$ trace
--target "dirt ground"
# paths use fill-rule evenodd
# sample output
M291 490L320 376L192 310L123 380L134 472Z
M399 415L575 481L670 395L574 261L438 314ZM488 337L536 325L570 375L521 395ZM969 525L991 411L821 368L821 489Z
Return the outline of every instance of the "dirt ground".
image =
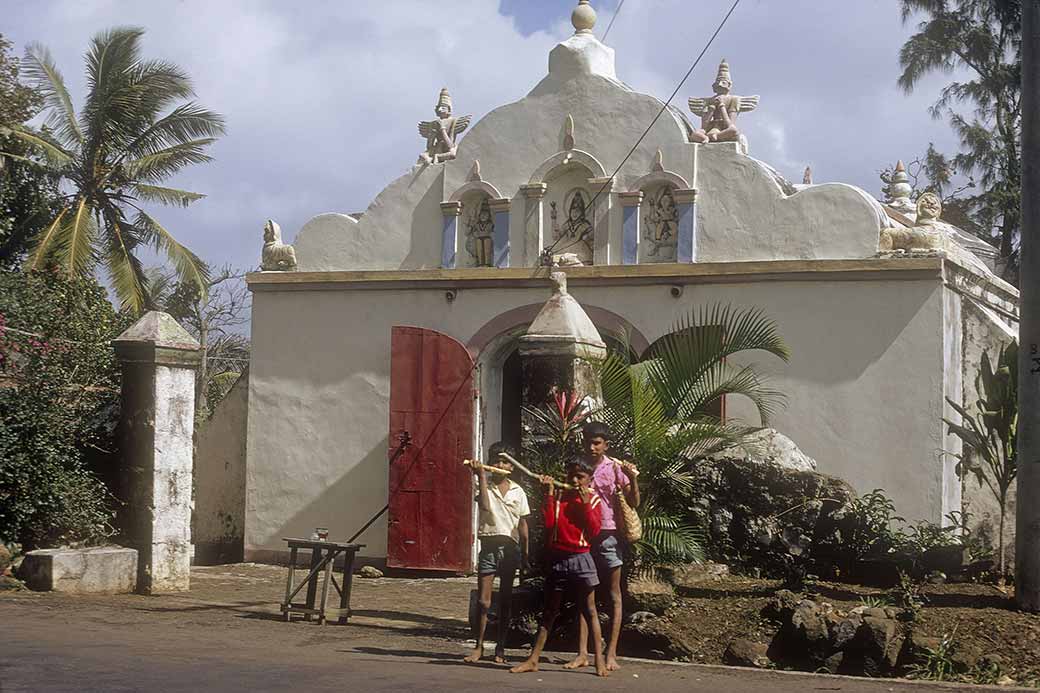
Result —
M65 595L57 593L0 592L0 621L8 639L31 633L24 645L46 647L49 639L71 636L89 638L93 633L119 636L143 633L140 648L162 650L145 633L161 633L161 640L219 654L222 646L248 657L271 657L272 652L294 657L311 652L314 659L329 653L344 653L371 658L411 656L416 661L457 662L472 644L466 618L473 579L355 578L351 622L346 626L284 623L278 607L284 592L285 568L251 564L194 568L190 593L151 597L135 595ZM931 603L920 619L928 634L940 635L957 627L957 640L983 653L1000 652L1016 682L1035 685L1040 676L1040 617L1009 611L1007 598L989 586L955 585L929 588ZM758 613L777 586L775 582L734 577L684 591L673 608L661 619L662 625L689 646L692 663L719 664L726 645L735 636L768 640L774 629ZM857 606L861 596L873 591L834 584L821 584L818 596L842 609ZM648 665L632 661L625 667L626 677L674 676L665 670L647 669ZM558 670L566 655L549 654L550 669ZM177 666L179 655L190 668L188 658L171 650L163 655ZM511 659L520 660L527 652L510 650Z
M973 658L996 655L1003 661L1003 671L1020 684L1040 687L1040 616L1015 611L1010 597L991 585L975 584L926 585L923 591L929 602L923 607L915 627L923 635L938 638L952 633L958 650ZM681 591L676 603L662 618L661 629L680 642L693 662L719 664L727 644L737 637L769 642L777 628L759 614L778 587L778 582L738 577L729 577L724 580ZM882 595L882 590L838 583L817 583L815 600L827 602L840 610L848 610L860 605L863 597Z

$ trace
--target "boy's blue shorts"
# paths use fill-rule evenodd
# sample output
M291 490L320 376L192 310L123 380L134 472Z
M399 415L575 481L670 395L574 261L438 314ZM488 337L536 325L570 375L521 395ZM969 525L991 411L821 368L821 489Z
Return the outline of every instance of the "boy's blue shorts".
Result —
M595 564L590 554L590 552L573 554L557 554L550 557L548 573L546 577L546 589L562 591L569 587L579 587L592 588L600 584Z
M511 578L520 565L521 559L519 545L509 536L481 536L477 567L478 575L505 575Z
M621 543L616 531L609 530L600 533L593 541L591 547L591 553L598 570L602 572L614 569L623 565L623 560L621 556Z

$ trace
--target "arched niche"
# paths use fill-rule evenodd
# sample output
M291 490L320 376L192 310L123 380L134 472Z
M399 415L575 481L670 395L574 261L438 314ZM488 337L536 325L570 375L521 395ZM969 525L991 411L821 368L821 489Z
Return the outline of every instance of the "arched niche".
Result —
M495 216L491 208L492 195L484 189L475 187L459 196L457 201L462 203L458 226L460 267L494 267Z
M678 188L669 181L654 181L641 189L644 195L640 207L639 263L672 263L677 261L677 253L679 233L679 208L675 198L675 192Z
M481 193L493 199L498 199L503 197L497 188L493 185L485 181L481 180L479 181L470 181L459 187L451 196L448 200L454 202L463 201L464 197L470 196L476 193Z

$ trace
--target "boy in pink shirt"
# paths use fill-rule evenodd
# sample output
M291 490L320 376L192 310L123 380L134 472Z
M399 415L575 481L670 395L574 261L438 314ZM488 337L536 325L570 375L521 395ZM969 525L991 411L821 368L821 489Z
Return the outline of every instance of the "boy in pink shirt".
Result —
M619 668L616 651L622 618L621 569L623 564L621 543L623 539L618 533L619 504L617 493L621 491L632 508L638 507L640 499L636 467L629 463L623 463L606 455L612 436L609 426L600 422L588 422L583 427L582 435L585 460L593 466L592 489L601 497L602 520L599 535L592 541L591 553L596 565L601 585L608 588L611 601L609 638L607 643L606 666L610 672ZM578 668L589 665L588 648L588 624L583 612L580 621L578 655L564 668Z

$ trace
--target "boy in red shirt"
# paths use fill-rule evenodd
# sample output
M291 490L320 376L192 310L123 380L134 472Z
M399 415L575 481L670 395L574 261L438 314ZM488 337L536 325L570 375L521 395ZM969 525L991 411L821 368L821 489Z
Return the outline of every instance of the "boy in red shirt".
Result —
M545 607L536 642L529 659L510 670L514 673L538 671L539 659L551 629L559 613L564 589L569 587L577 591L576 601L590 624L594 644L596 672L600 676L609 676L601 649L602 639L595 601L595 588L599 583L595 564L590 554L590 543L599 533L602 521L601 499L590 487L594 468L584 458L574 458L567 467L567 477L575 489L565 491L557 495L553 478L543 475L540 481L548 487L543 511L548 545L548 572L545 585Z

